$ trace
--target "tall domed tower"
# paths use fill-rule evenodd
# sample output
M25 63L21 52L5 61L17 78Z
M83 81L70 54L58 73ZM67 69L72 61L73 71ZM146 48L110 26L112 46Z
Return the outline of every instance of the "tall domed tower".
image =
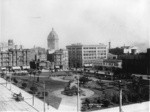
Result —
M48 48L49 51L54 51L59 49L59 40L58 36L52 27L52 30L48 36L47 40Z

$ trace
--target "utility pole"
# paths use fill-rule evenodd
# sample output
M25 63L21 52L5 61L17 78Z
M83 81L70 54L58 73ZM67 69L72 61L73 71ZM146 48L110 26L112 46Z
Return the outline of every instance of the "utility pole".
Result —
M7 69L6 71L6 75L5 73L6 81L6 88L7 86Z
M45 112L45 80L44 83L44 107L43 105L44 109L44 112Z
M33 96L32 105L34 105L34 93L33 91Z
M77 112L79 112L79 105L80 107L79 102L79 75L77 78L77 88L78 86L77 90L78 88L77 93Z
M12 74L10 74L10 91L11 89L11 84Z
M119 82L119 95L120 103L119 108L119 112L123 112L122 109L122 87L121 83L122 83L120 79Z

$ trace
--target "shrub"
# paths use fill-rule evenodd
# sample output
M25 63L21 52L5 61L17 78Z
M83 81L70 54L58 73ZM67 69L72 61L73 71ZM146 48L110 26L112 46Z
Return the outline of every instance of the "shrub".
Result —
M8 75L6 78L7 82L10 78Z
M27 87L27 83L22 83L22 87L25 88Z
M45 92L45 96L47 97L48 96L48 92ZM42 92L43 97L44 96L44 92Z
M18 82L16 78L13 79L14 83L16 83L17 85Z
M33 93L34 95L38 90L38 88L34 86L30 87L30 89Z
M100 104L102 103L102 100L99 96L97 99L97 103Z
M107 99L105 99L102 101L103 107L108 107L110 105L110 101Z
M3 73L2 73L1 76L3 79L5 74Z
M84 102L85 104L89 105L90 103L90 101L87 97Z
M119 104L119 95L118 94L114 94L112 98L112 102L118 104Z

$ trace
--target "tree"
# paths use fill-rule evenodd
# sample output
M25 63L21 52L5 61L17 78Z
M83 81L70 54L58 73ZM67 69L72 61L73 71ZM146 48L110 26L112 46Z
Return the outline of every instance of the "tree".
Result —
M39 78L40 80L39 76L41 73L40 69L38 72L37 82L39 82Z
M1 77L4 78L5 74L5 73L2 72Z
M79 80L80 84L84 84L83 85L89 81L88 77L83 76L83 78L82 76Z
M6 78L7 82L10 78L8 75Z
M84 103L86 104L89 109L90 100L87 98L86 98Z
M13 80L16 85L18 82L16 78L13 79Z
M45 96L47 97L48 96L48 92L45 92ZM42 92L43 97L44 96L44 92Z
M99 96L97 99L97 103L100 104L102 103L102 100Z
M112 98L112 102L114 103L119 104L119 94L114 94Z
M33 71L34 79L35 80L36 71Z
M31 69L28 71L28 72L30 76L30 80L31 78L31 73L32 75L34 70L32 69Z
M30 87L30 89L34 95L38 90L38 88L34 86Z
M27 83L22 83L22 87L25 89L27 87Z

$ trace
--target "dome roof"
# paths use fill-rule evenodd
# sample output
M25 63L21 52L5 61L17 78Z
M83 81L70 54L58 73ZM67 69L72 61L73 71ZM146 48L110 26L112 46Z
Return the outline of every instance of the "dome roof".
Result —
M48 36L49 37L46 39L51 39L58 40L58 36L56 32L55 32L53 28L52 29L52 30Z

